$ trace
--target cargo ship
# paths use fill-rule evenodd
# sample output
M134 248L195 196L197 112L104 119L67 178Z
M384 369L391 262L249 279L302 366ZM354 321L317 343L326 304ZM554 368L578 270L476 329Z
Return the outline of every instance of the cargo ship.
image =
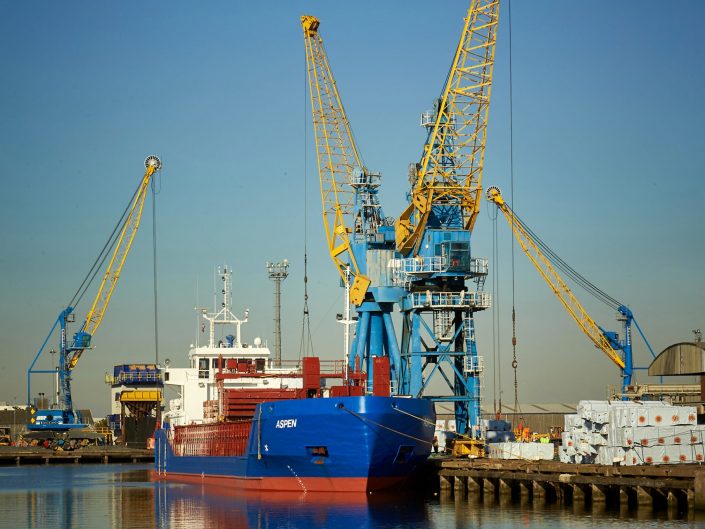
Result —
M396 486L405 481L425 461L431 450L435 424L434 406L430 400L391 395L389 358L375 357L372 380L355 366L348 367L345 361L324 361L312 356L289 362L275 360L261 339L255 338L251 344L242 341L241 328L248 320L248 310L241 320L231 312L231 271L227 268L217 271L223 284L221 310L215 313L199 308L203 320L201 332L208 330L208 344L191 346L188 368L172 368L166 360L162 375L165 386L174 388L179 397L170 401L161 426L155 433L155 473L158 478L230 486L247 490L315 492L373 492ZM235 334L224 334L229 327Z

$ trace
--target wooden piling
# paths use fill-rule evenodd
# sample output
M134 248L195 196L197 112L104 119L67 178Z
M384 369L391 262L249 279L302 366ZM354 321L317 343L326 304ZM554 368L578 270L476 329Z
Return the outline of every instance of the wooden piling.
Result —
M694 464L629 466L583 465L568 464L552 461L533 461L474 459L448 459L437 462L441 490L447 486L448 480L460 476L462 485L462 494L487 501L497 498L541 505L554 501L562 505L572 505L574 509L584 507L589 509L616 508L627 510L639 510L645 515L655 509L681 512L687 508L705 510L705 469Z

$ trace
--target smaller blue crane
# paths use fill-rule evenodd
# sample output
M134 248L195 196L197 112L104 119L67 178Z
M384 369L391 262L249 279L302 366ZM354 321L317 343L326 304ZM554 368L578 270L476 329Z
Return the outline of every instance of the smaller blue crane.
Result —
M27 401L31 406L31 379L33 374L54 374L58 379L57 399L56 408L37 409L32 406L32 417L27 429L52 431L86 427L73 405L71 386L71 375L84 351L91 347L92 338L101 323L140 223L142 212L150 181L154 173L161 168L161 160L156 156L148 156L145 161L146 170L138 187L93 265L70 302L61 312L35 356L28 370L28 386ZM67 338L67 324L75 321L75 308L109 256L111 256L97 294L80 330L74 334L73 339L69 342ZM58 326L60 330L59 353L59 364L56 370L34 369L37 362Z

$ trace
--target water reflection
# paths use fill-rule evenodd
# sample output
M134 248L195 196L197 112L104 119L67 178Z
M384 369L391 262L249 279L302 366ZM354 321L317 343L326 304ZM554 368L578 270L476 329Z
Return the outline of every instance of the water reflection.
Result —
M375 528L390 524L406 527L435 527L428 522L425 504L423 497L354 494L350 493L297 493L247 492L207 486L182 485L171 482L156 483L157 509L157 527L162 528L186 527L187 519L195 526L207 528L226 527L251 528L293 527L302 528Z
M169 482L151 481L149 467L132 465L75 465L45 466L32 467L0 467L0 528L66 528L75 529L105 527L120 529L244 528L248 529L297 528L329 528L333 529L395 527L418 529L451 527L497 529L506 527L583 529L594 526L621 529L682 527L688 523L705 527L705 517L691 512L682 517L677 512L619 509L552 504L542 505L518 498L514 501L440 496L425 497L407 492L391 495L267 493L246 493L226 488Z
M0 468L0 528L84 528L107 527L130 529L155 526L154 486L148 481L148 468L125 465L65 465L43 466L8 467Z
M425 497L408 493L388 495L270 493L249 493L206 486L182 485L171 482L155 483L157 527L162 528L196 527L213 528L233 527L253 529L268 528L370 528L389 527L420 528L451 527L497 529L508 527L581 529L591 527L620 528L661 528L682 526L687 522L702 523L705 519L702 515L687 514L683 517L672 511L654 512L646 510L606 509L604 505L588 509L557 504L543 504L517 501L477 501L472 499L441 496Z

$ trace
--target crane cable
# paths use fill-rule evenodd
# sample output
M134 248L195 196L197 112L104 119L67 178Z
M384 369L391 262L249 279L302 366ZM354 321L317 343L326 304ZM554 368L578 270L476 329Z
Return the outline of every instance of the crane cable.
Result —
M155 347L155 364L159 364L159 347L158 324L158 299L157 276L157 240L156 217L156 195L161 192L161 170L159 170L157 177L159 181L157 186L156 178L152 178L150 183L152 192L152 229L153 243L153 289L154 311L154 325Z
M510 131L510 192L511 196L512 210L514 209L514 171L513 148L513 87L512 64L512 34L511 11L511 0L508 0L508 33L509 77L509 109ZM512 287L512 353L513 355L512 364L514 379L514 411L515 419L514 424L516 424L516 415L521 413L518 396L518 378L517 373L518 365L516 349L517 342L516 333L515 287L515 242L512 236L511 249L511 265ZM512 224L515 218L512 215Z
M125 223L127 215L141 187L141 182L140 182L127 205L121 216L114 227L105 244L96 258L81 284L71 299L67 306L75 309L82 299L88 289L94 280L97 274L102 268L105 261L112 251L118 239L117 235L121 230Z
M487 208L488 217L492 222L493 235L492 238L492 270L491 274L492 280L492 298L494 302L492 305L492 332L493 340L492 344L493 366L493 410L497 419L502 413L501 396L502 392L501 369L500 311L499 290L499 256L498 233L498 222L499 210L496 208ZM499 392L499 406L497 398Z
M551 263L574 281L579 286L594 297L612 308L616 309L624 304L611 296L602 290L583 276L573 268L559 256L543 241L512 211L512 218L525 230Z
M308 163L307 160L308 138L308 114L307 87L307 69L306 56L304 56L304 103L303 107L304 111L304 162L303 179L304 201L303 199L304 211L304 297L302 323L301 337L299 349L299 363L301 360L302 356L308 356L309 352L313 351L308 302L308 293L307 286L308 282L307 269L307 182Z

